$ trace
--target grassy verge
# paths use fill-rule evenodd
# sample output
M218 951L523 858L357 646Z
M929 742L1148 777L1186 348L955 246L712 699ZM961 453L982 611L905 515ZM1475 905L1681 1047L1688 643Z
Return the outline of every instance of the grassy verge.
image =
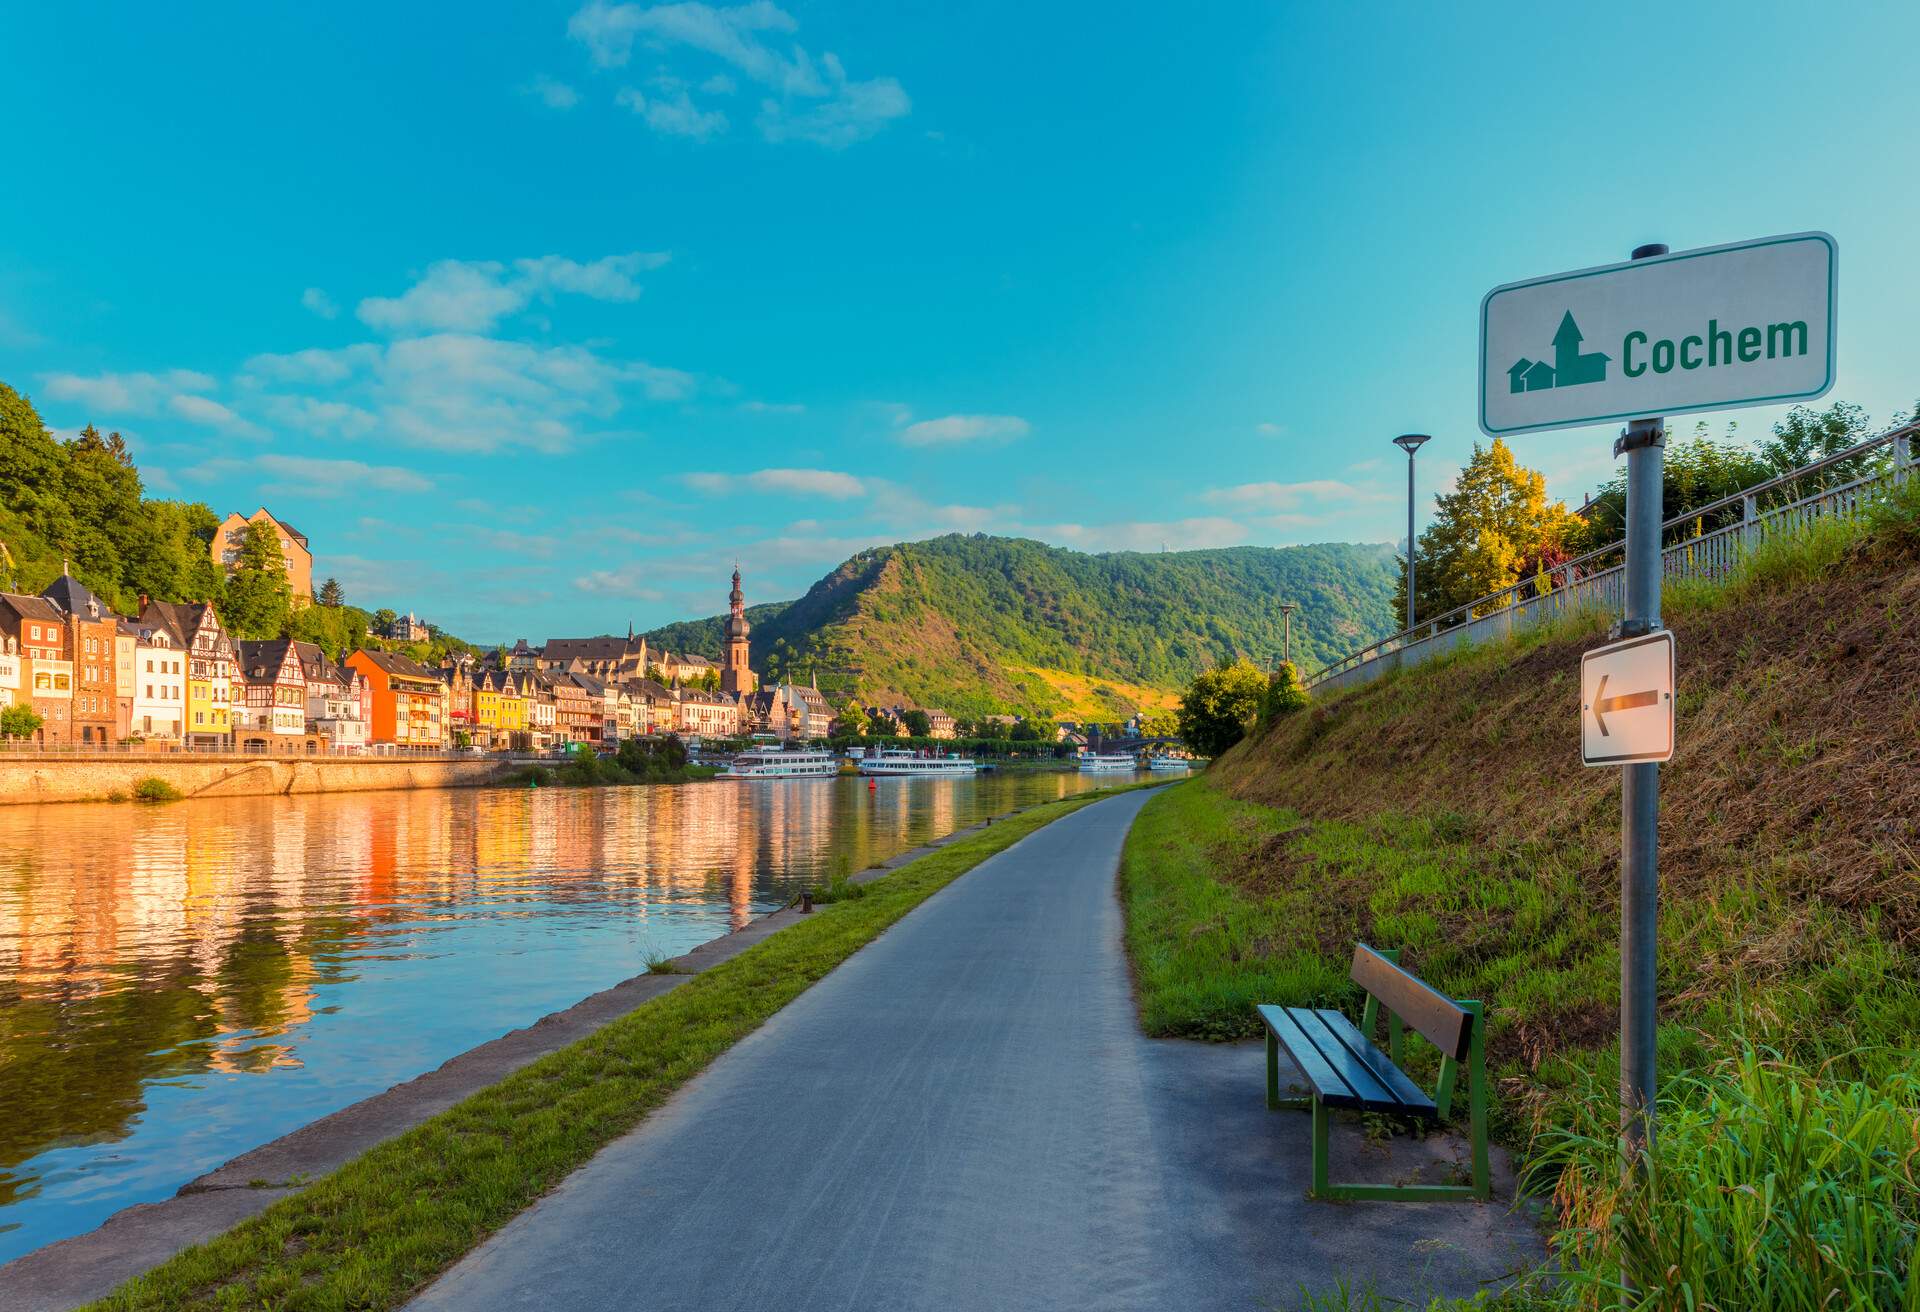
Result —
M1344 691L1276 724L1144 808L1123 857L1123 896L1143 1022L1151 1032L1221 1039L1254 1033L1251 1002L1357 1006L1345 969L1355 939L1405 950L1407 965L1451 994L1488 1002L1497 1133L1520 1150L1529 1186L1554 1197L1556 1279L1500 1295L1500 1307L1860 1308L1920 1311L1920 848L1920 479L1865 517L1769 538L1728 581L1672 588L1666 615L1679 637L1681 750L1663 773L1659 1049L1662 1127L1649 1185L1624 1188L1615 1144L1619 775L1580 769L1572 740L1577 656L1604 632L1603 617L1581 614ZM1308 1302L1318 1308L1371 1308L1402 1304L1364 1289ZM1623 1261L1638 1273L1644 1296L1627 1304L1618 1283Z
M397 1305L646 1115L694 1074L940 888L1032 831L1119 789L1093 792L1028 809L900 868L870 886L866 896L827 908L592 1034L367 1153L205 1245L190 1248L92 1306L96 1309L387 1309Z

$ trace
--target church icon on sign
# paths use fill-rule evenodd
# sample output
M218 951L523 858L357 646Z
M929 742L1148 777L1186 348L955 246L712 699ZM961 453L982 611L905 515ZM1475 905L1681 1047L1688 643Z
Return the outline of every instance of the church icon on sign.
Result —
M1511 393L1520 393L1604 381L1609 357L1602 353L1584 353L1579 349L1584 337L1568 310L1553 338L1554 363L1522 357L1508 369Z

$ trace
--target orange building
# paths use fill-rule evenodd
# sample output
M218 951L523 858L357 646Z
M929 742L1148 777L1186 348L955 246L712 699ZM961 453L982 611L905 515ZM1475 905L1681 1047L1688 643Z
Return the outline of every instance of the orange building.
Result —
M373 744L442 748L448 743L444 713L448 690L435 671L396 653L360 649L349 654L344 665L365 677L372 695L368 739Z
M275 517L262 506L247 518L231 512L218 527L211 544L212 559L230 574L237 564L242 533L250 523L263 522L271 526L277 535L284 559L290 590L296 606L311 602L313 595L313 559L307 537Z

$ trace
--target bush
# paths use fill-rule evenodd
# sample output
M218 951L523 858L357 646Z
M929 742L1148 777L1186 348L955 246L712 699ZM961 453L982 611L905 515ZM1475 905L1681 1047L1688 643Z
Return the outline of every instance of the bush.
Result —
M1269 678L1263 718L1269 723L1303 709L1308 705L1308 694L1300 682L1297 668L1290 662L1282 661Z
M134 786L133 793L135 800L153 803L181 800L183 796L176 788L167 781L159 777L151 776L140 779Z
M1266 701L1267 679L1252 663L1242 660L1221 668L1207 671L1197 675L1183 696L1178 714L1179 735L1193 751L1202 756L1218 757L1239 741L1254 724Z

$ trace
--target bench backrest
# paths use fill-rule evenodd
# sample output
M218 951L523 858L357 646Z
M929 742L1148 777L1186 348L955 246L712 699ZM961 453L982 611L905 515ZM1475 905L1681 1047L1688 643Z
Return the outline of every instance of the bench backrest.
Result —
M1468 1056L1474 1015L1362 942L1356 945L1350 978L1406 1024L1434 1044L1445 1055L1459 1062Z

